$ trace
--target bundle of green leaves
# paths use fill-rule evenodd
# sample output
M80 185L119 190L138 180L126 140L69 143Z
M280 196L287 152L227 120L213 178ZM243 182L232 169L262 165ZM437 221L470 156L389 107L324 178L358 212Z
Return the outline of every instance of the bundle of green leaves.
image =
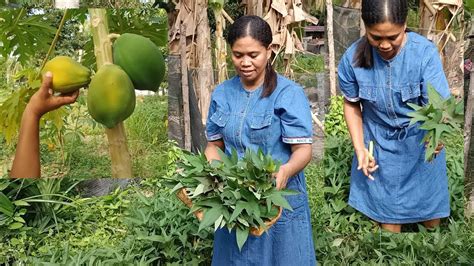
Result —
M227 226L229 232L236 229L236 238L239 249L244 245L252 228L267 228L265 222L277 216L281 208L293 210L284 196L298 194L298 192L284 189L276 190L273 174L279 170L280 162L274 161L270 155L265 155L260 148L257 152L247 149L243 158L239 159L236 150L232 150L230 157L218 149L221 161L215 160L209 163L204 154L195 155L190 153L184 154L182 159L178 164L178 169L168 184L174 185L173 192L185 188L193 204L190 213L197 211L203 211L204 217L200 224L199 230L214 225L214 230Z
M407 114L411 117L410 125L421 122L420 128L427 131L421 143L426 143L425 161L431 161L434 156L436 147L441 143L446 143L446 136L457 134L461 134L462 130L462 125L464 118L464 108L463 101L457 101L453 96L443 99L433 86L429 85L428 88L428 95L429 103L424 106L420 106L410 103L407 104L416 111Z

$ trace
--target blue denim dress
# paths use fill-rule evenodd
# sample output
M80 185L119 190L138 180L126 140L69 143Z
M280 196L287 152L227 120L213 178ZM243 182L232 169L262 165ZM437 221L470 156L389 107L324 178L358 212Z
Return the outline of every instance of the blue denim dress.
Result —
M374 65L370 70L353 66L353 59L357 44L357 41L347 50L341 59L338 70L339 86L347 101L362 103L362 113L364 142L367 148L370 140L374 141L374 155L379 167L373 174L375 180L371 182L357 167L358 163L355 154L352 162L349 204L376 222L397 224L411 223L450 216L450 212L446 162L444 149L432 162L424 162L425 147L421 143L426 131L419 129L419 124L409 125L410 118L406 114L413 111L406 103L422 105L428 103L427 89L429 83L445 98L450 94L447 81L435 45L422 36L408 31L406 43L392 60L383 60L373 47Z
M262 148L265 153L270 153L274 159L285 163L289 160L291 153L291 143L312 143L312 124L309 103L301 87L295 83L279 75L276 89L269 97L261 98L262 86L253 91L247 91L242 85L238 75L216 87L212 94L206 128L206 134L208 141L223 139L225 146L225 151L228 155L233 147L237 150L239 157L243 156L246 148L257 149ZM286 197L294 211L284 210L279 220L265 233L261 237L250 236L240 252L236 242L235 230L229 233L228 228L218 229L215 233L213 252L212 265L316 265L316 260L312 237L312 232L304 172L302 171L288 180L287 188L299 191L300 195Z

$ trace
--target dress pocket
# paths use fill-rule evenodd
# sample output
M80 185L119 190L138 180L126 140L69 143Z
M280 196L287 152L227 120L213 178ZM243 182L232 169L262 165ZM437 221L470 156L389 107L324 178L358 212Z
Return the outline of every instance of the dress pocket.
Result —
M377 91L375 86L361 86L363 85L359 86L359 98L373 102L375 102L377 97Z
M261 144L265 142L267 140L270 133L269 131L272 120L273 114L271 113L265 113L263 114L259 113L261 114L254 114L251 116L250 127L250 141L253 143L257 144Z
M229 114L221 110L217 110L210 118L211 121L215 124L220 127L224 127L229 119Z

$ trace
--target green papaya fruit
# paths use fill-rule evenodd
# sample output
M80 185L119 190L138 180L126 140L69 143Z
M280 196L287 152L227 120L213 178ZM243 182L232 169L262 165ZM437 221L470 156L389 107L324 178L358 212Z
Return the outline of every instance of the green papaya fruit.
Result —
M164 77L165 69L165 63L160 49L148 38L136 34L126 33L121 35L114 41L113 48L113 57L114 63L122 67L129 76L137 90L144 90L157 91Z
M136 98L133 84L126 72L116 65L112 64L106 64L101 67L93 77L90 83L87 96L87 105L89 113L94 120L102 124L108 128L113 128L118 123L125 120L133 113L136 102Z
M52 88L55 92L68 93L76 90L89 84L90 80L91 71L87 68L82 65L71 58L66 56L57 56L46 63L44 67L41 72L41 78L46 72L50 71L53 75Z

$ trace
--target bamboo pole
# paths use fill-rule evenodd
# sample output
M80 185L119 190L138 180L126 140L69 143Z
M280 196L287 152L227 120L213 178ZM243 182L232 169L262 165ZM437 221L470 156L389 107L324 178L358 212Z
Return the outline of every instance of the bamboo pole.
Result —
M330 88L331 96L335 96L336 94L336 79L335 56L334 44L333 23L333 11L332 0L326 0L327 20L327 37L328 41L329 63L329 74Z
M132 163L130 154L128 150L125 129L122 121L111 129L105 128L105 132L107 136L109 145L109 150L111 158L112 174L112 178L133 178L132 171ZM91 9L89 11L91 22L91 31L93 36L94 46L94 50L98 70L103 65L113 63L112 49L109 34L106 11L105 9Z
M189 96L188 73L186 54L186 26L181 22L180 29L180 37L179 41L181 54L181 76L182 84L183 106L184 128L184 145L186 150L191 151L191 140L190 119Z

